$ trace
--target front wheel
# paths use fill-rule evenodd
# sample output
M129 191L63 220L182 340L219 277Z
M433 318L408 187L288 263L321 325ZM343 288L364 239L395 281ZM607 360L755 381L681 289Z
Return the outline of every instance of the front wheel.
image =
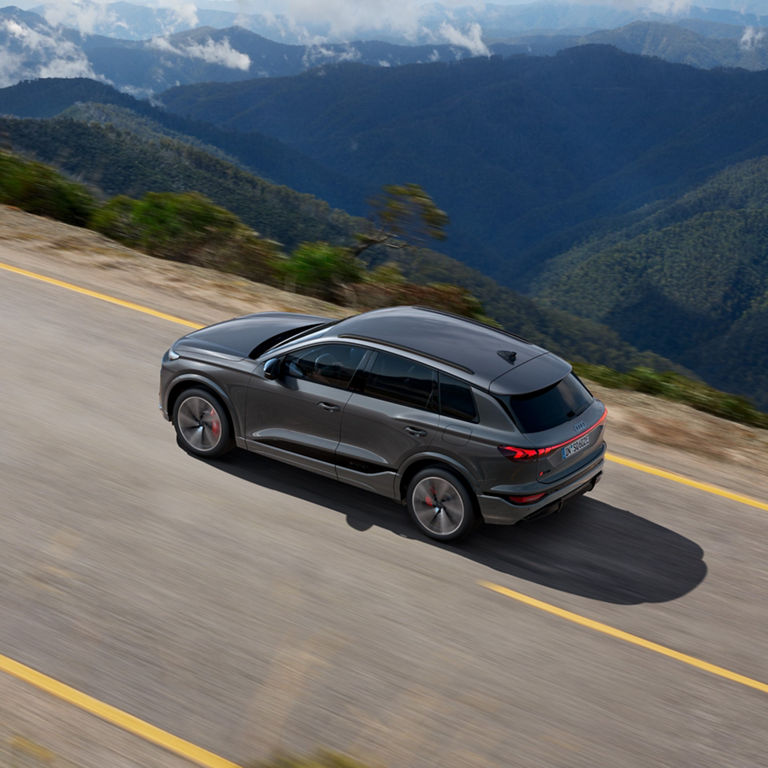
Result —
M176 401L173 412L173 422L179 445L190 454L205 458L214 458L224 455L234 446L231 431L224 405L214 396L204 389L190 389L183 392Z
M409 483L407 494L407 504L408 510L416 526L429 537L442 542L462 540L471 532L477 521L473 499L464 482L451 472L438 467L424 469L417 473Z

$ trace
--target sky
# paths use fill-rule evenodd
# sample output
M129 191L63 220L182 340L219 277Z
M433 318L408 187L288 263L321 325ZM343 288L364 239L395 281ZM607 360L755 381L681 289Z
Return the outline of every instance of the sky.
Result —
M198 26L197 9L210 8L244 14L264 14L269 20L282 16L277 25L304 42L322 42L328 39L349 40L377 29L415 40L423 29L420 19L426 5L432 4L426 0L127 0L135 4L172 9L175 18L186 28ZM51 24L77 28L84 33L92 33L97 24L108 17L108 0L5 0L24 8L31 8L46 4L45 18ZM641 7L657 12L683 15L690 4L768 14L768 0L543 0L549 2L565 4L600 5L625 9ZM434 42L446 42L466 48L476 55L488 54L482 39L483 31L479 24L459 23L450 18L434 32ZM486 3L479 0L438 0L443 7L451 9L463 6L483 7ZM494 0L493 5L512 5L529 4L534 0ZM307 30L311 28L326 30L315 40Z
M265 12L290 14L297 16L325 16L340 13L371 18L417 14L420 6L431 4L432 0L126 0L137 5L172 8L183 14L193 13L196 8L209 8L245 13L258 13ZM662 9L682 8L691 4L707 7L768 13L768 0L553 0L553 2L610 6L623 8L640 6ZM12 0L6 0L7 4L29 9L44 4L63 6L84 6L88 0ZM482 0L438 0L443 7L480 6L487 4ZM511 5L528 4L536 0L493 0L493 5ZM106 5L110 0L96 0L96 5Z

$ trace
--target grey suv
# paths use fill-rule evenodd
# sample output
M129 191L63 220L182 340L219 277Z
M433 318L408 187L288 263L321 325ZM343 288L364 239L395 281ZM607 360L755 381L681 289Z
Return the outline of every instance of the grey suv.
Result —
M465 537L478 521L506 525L559 509L564 501L592 489L600 478L605 450L604 435L605 407L588 392L566 361L518 337L477 322L438 311L416 307L396 307L369 312L337 321L307 315L273 312L240 317L193 332L176 341L163 358L159 402L164 416L173 423L180 446L197 457L218 457L237 446L364 488L405 503L416 526L426 535L443 542Z

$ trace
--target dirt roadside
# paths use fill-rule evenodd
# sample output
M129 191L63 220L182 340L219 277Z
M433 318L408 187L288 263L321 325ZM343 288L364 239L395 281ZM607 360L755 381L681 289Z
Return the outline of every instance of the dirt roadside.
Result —
M270 310L297 311L335 317L351 314L351 310L214 271L156 259L124 247L93 232L32 215L0 205L0 262L41 274L130 301L204 325L241 314ZM595 384L590 387L609 408L609 443L611 452L768 501L768 431L736 424L663 399L638 393L605 388Z

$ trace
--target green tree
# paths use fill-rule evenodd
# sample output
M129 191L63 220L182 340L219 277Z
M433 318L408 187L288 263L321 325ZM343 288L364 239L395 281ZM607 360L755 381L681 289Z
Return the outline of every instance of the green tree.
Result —
M357 244L350 249L351 253L357 257L371 247L378 246L401 249L410 246L420 245L430 239L445 240L445 229L449 221L447 214L436 205L430 196L420 185L413 183L383 186L382 194L370 201L371 207L371 214L364 230L356 234Z

